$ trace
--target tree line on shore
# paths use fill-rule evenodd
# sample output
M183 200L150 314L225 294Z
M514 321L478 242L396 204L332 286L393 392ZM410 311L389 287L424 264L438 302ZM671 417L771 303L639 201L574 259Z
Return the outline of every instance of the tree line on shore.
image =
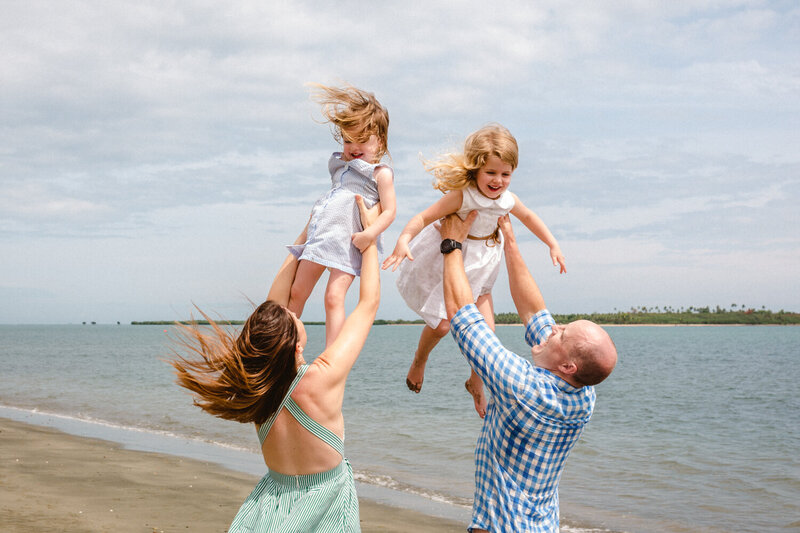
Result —
M561 324L581 319L590 320L599 324L616 325L766 325L789 325L800 324L800 313L781 310L776 312L764 308L758 309L732 304L730 308L724 308L718 305L714 308L708 307L692 307L675 309L671 307L632 307L625 312L616 309L612 312L600 313L584 313L554 314L555 320ZM496 324L519 324L521 321L517 313L495 313ZM376 319L374 325L383 325L423 324L422 319L410 320L398 319L392 320ZM164 325L175 324L177 321L134 321L131 325ZM244 321L221 321L220 324L241 325ZM324 325L324 322L307 321L305 325ZM208 324L208 321L194 321L198 324ZM182 325L192 323L191 321L181 321Z
M764 309L758 310L750 308L734 309L725 309L718 306L716 308L702 307L676 310L668 308L664 310L648 308L633 308L628 311L616 311L611 313L570 314L554 315L557 322L569 322L580 319L587 319L599 324L616 325L765 325L793 325L800 324L800 313L790 312L782 310L775 312Z

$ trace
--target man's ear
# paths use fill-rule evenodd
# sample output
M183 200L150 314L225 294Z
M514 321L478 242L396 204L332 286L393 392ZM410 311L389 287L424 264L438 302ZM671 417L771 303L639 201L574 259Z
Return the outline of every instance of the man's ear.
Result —
M575 362L570 360L571 361L565 361L559 364L558 368L560 372L566 375L571 376L577 372L578 368Z

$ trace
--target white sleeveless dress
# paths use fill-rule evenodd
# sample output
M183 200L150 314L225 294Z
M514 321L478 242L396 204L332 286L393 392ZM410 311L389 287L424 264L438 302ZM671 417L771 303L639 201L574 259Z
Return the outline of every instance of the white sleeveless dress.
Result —
M473 185L463 189L463 202L457 213L463 220L471 210L478 210L478 215L470 229L470 235L478 238L496 235L496 239L480 239L468 238L462 244L465 270L475 298L490 293L498 275L503 251L502 235L497 229L497 219L511 211L514 205L514 197L506 190L498 199L491 199L483 195ZM425 227L408 245L415 261L404 260L398 269L397 288L407 304L414 311L432 328L437 327L440 321L447 318L443 294L443 259L440 250L441 236L436 222Z

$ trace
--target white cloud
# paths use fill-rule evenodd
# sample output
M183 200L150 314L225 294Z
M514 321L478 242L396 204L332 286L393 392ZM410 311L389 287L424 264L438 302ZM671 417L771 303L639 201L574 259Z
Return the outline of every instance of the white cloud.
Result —
M138 319L156 318L193 300L238 309L239 293L261 294L281 248L302 225L315 199L329 187L325 161L336 147L303 83L347 81L375 92L388 108L400 215L385 237L390 248L409 216L438 198L418 160L459 144L469 132L491 120L506 123L520 140L522 164L511 187L555 230L577 270L565 278L546 273L543 281L566 292L560 302L579 310L593 301L603 311L612 303L609 287L625 282L612 305L652 304L661 291L692 302L690 290L725 293L725 283L744 285L789 308L778 286L796 266L800 163L796 150L800 75L796 66L800 9L765 0L665 2L495 2L377 4L369 6L350 0L333 5L320 2L48 3L11 2L0 21L0 105L5 119L0 127L0 252L5 290L30 297L31 318L48 303L66 317L77 299L104 312L129 306ZM748 264L749 258L767 252L773 257L768 278ZM385 281L387 311L402 308L389 275ZM20 307L0 306L0 321L13 321ZM653 275L665 280L686 279L686 290L653 282ZM548 268L545 251L531 241L539 268ZM580 273L592 271L603 281L599 286ZM682 267L680 257L705 266Z

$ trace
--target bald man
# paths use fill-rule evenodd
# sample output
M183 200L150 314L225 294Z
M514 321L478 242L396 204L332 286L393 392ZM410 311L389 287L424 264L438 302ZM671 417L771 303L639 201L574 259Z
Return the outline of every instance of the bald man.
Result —
M525 264L517 245L508 216L498 219L504 238L504 249L511 293L519 315L526 327L525 339L531 347L530 361L505 349L476 308L464 268L459 244L465 239L474 216L472 212L464 221L453 215L443 220L441 228L444 263L444 297L453 336L460 349L490 392L491 398L476 449L475 492L470 532L550 532L559 530L558 483L568 455L578 440L594 409L596 385L610 374L617 361L616 348L607 333L593 322L582 320L558 326L547 309L540 291Z

